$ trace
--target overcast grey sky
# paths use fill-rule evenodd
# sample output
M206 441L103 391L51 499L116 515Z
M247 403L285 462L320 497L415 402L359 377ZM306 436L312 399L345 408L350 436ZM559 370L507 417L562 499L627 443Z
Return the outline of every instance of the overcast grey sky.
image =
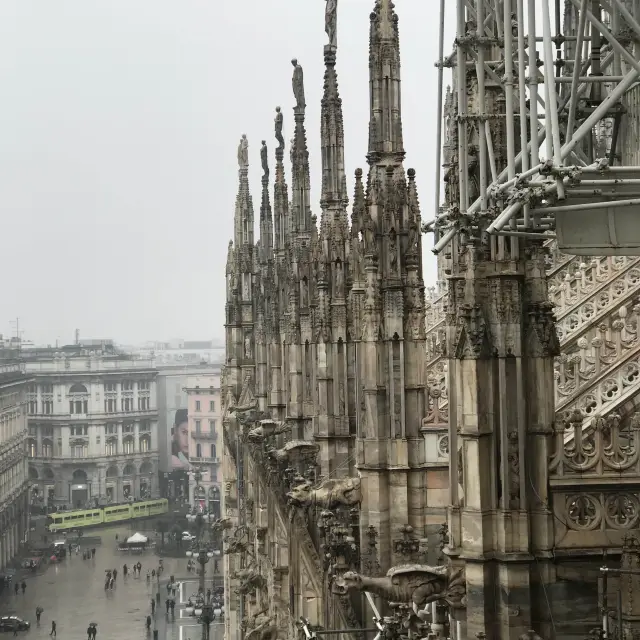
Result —
M1 257L3 290L0 332L12 333L11 320L18 316L26 337L37 342L71 342L76 326L84 337L110 337L126 343L176 337L209 339L224 336L224 268L237 188L236 147L243 132L250 141L250 177L257 225L260 199L260 141L266 138L273 164L273 117L276 104L284 108L286 141L292 133L291 58L296 57L304 67L314 212L319 214L319 110L323 82L324 0L1 0L0 7L0 201L4 242ZM395 0L400 22L406 167L415 167L424 219L432 218L434 195L438 5L435 0ZM374 0L339 0L338 71L344 111L350 196L354 169L366 165L368 118L368 27ZM434 262L429 261L425 279L434 280ZM450 51L453 34L449 28L444 51ZM425 236L425 255L432 239Z

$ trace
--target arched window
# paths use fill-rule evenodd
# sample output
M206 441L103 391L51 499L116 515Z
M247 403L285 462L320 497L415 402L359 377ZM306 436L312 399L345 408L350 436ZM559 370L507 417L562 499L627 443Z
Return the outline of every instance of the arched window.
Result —
M39 476L37 471L35 467L29 466L28 473L29 471L29 479L32 480L38 480Z
M201 458L202 456L202 448L200 443L199 442L196 446L196 456L197 458Z
M53 480L54 478L54 474L52 469L48 467L47 466L44 470L44 475L47 480Z
M69 402L70 414L84 414L88 413L88 391L85 385L78 383L72 385L69 391Z
M32 458L36 457L37 455L37 444L35 439L29 439L28 442L28 456Z
M123 453L126 454L130 454L134 453L134 438L132 437L127 437L123 439Z
M142 452L147 452L149 451L151 447L151 443L150 438L148 435L144 435L140 437L139 442L139 451Z
M72 480L73 479L74 484L83 484L87 483L87 475L85 471L80 469L78 469L73 472Z
M151 463L149 462L145 462L141 465L140 470L140 474L143 475L151 475L153 472L153 467Z
M127 465L126 465L123 471L123 475L126 476L131 476L135 475L135 469L133 465L129 464Z
M117 466L113 465L108 468L106 473L106 477L111 478L117 477L118 475L118 471Z
M49 458L53 456L53 441L49 439L43 439L42 444L42 452L41 450L42 457Z

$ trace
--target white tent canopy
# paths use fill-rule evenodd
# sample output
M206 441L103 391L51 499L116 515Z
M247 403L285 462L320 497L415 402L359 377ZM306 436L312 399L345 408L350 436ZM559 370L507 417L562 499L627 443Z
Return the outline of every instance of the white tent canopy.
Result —
M126 542L129 544L134 544L138 543L139 544L146 543L148 540L148 538L141 534L137 532L135 534L128 538Z

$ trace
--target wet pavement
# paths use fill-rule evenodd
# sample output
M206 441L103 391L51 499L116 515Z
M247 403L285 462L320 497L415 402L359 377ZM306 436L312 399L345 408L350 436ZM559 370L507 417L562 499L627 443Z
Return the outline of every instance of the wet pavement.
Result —
M150 629L158 628L158 640L200 640L202 627L184 614L184 604L190 595L198 589L197 577L187 574L186 559L163 558L165 569L160 582L165 582L171 574L184 582L180 595L176 596L175 619L165 616L166 587L156 581L146 582L146 569L157 569L159 558L152 552L134 555L117 552L115 536L117 532L121 539L132 534L129 528L112 528L92 531L91 535L102 536L102 545L96 546L95 559L83 560L82 553L69 555L58 564L51 564L43 574L26 578L26 593L16 595L6 589L0 598L0 614L5 615L17 615L31 622L31 629L18 635L33 638L49 638L52 620L56 620L58 638L85 639L88 623L97 622L97 639L120 640L148 640L154 636L146 630L146 617L151 614L151 601L160 588L160 601ZM130 573L126 579L122 572L123 563L129 566L139 561L142 565L141 578L135 577ZM105 591L105 570L117 568L118 573L115 588ZM211 640L222 640L224 625L211 625ZM44 609L40 625L36 624L35 610L38 605Z

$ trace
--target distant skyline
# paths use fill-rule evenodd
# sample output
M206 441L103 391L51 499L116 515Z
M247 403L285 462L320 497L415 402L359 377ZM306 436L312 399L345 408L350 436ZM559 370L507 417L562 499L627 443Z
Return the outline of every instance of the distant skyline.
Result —
M15 335L14 318L19 317L23 337L37 344L72 344L76 328L87 338L109 338L124 344L173 339L221 339L223 335L226 252L231 237L237 182L236 146L243 132L249 137L250 180L257 226L260 201L260 141L266 139L273 164L275 106L283 107L285 140L292 136L291 58L297 58L304 69L313 212L319 216L320 181L319 116L323 82L324 0L239 0L211 3L200 0L4 0L0 5L0 81L4 89L0 110L0 209L6 241L2 255L4 317L0 318L0 334ZM432 219L434 209L438 5L420 0L396 0L401 42L404 138L407 154L405 168L415 167L423 219ZM366 166L368 123L368 54L369 16L375 0L339 0L337 65L345 122L345 157L351 197L355 168ZM426 285L435 281L435 259L430 255L431 236L424 239ZM453 36L453 13L448 21L444 53L449 53Z

